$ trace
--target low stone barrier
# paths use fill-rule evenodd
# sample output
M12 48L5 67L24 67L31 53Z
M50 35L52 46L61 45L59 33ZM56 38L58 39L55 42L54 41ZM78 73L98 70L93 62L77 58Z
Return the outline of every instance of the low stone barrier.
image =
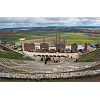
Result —
M85 71L75 72L61 73L56 73L52 74L54 73L50 74L23 74L15 73L17 74L11 73L0 73L0 77L7 78L13 78L26 79L37 79L35 80L44 79L53 79L66 78L71 78L75 77L73 78L81 77L85 77L89 76L100 75L100 69L96 70L91 70Z

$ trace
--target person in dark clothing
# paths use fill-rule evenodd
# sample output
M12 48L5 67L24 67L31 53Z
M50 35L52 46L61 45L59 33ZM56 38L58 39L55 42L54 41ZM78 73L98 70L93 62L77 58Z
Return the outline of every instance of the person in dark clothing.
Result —
M44 60L47 61L47 58Z
M43 57L42 56L41 61L43 61Z
M47 62L48 61L45 61L45 66Z
M50 60L51 62L51 57Z
M71 57L72 59L72 56Z
M56 60L56 63L58 63L58 60Z
M79 59L76 59L76 64L78 60Z

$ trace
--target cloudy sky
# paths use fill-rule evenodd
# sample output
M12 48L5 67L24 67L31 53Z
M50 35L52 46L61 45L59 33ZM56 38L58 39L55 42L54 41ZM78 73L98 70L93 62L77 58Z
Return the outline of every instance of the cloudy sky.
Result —
M9 28L24 27L39 27L54 26L100 26L100 17L0 17L0 29L5 28Z

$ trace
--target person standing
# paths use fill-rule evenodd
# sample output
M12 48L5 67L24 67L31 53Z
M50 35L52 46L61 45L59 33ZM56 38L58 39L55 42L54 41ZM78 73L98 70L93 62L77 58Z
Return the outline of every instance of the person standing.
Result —
M76 59L76 64L78 60L79 59Z
M45 61L45 66L47 63L47 61Z

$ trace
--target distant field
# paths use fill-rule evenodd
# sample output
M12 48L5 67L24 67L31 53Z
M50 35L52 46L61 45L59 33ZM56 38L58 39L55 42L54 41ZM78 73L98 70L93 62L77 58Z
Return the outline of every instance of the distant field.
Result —
M8 33L10 32L6 33L0 33L0 37L5 38L7 39L5 40L14 41L15 41L19 43L26 42L34 42L36 40L43 39L44 36L45 38L45 40L50 42L50 39L52 43L52 38L54 37L57 32L53 31L49 32L51 31L38 31L34 32L22 31L17 31L19 32ZM58 32L61 33L61 40L62 40L64 36L68 42L66 45L71 45L73 43L77 43L78 44L88 42L86 43L100 42L100 37L86 37L81 35L90 34L92 33L74 33L76 32L72 33L64 32ZM27 38L27 39L23 41L21 41L17 40L21 38Z
M87 42L87 43L100 42L100 37L89 37L81 36L88 33L71 33L69 34L66 36L67 35L62 35L62 37L67 37L65 38L69 41L67 45L69 45L73 43L77 43L78 44Z
M61 39L62 41L63 37L67 38L65 39L69 41L68 42L66 45L70 45L74 43L80 44L81 43L86 43L87 41L87 43L100 42L100 37L89 37L81 36L88 33L65 33L67 34L64 33L62 34L61 35ZM47 38L51 40L52 40L52 37Z

